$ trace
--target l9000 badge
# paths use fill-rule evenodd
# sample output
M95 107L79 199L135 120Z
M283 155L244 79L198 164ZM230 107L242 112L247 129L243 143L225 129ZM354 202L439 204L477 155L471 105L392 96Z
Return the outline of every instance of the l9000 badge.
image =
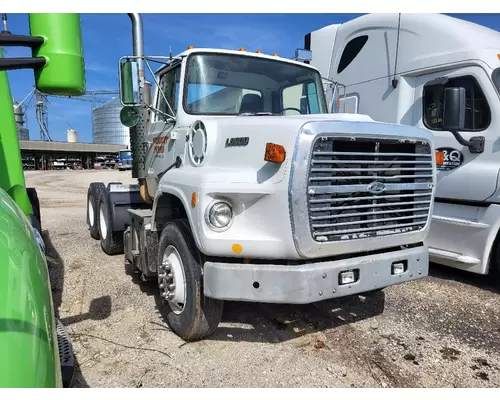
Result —
M243 147L248 145L249 141L249 137L237 137L233 138L227 138L225 143L225 147Z

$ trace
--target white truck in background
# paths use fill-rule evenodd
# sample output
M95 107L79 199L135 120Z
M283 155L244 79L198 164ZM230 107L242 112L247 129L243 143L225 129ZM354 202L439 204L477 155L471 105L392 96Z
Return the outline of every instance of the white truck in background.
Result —
M330 112L360 113L371 116L374 120L420 127L431 131L435 140L438 180L430 233L428 240L430 261L479 274L487 274L499 267L500 249L500 33L480 25L440 14L368 14L342 24L333 24L305 35L305 49L311 51L312 63L327 80L325 87Z
M144 57L142 19L139 14L129 14L133 27L134 55L120 59L120 96L124 107L121 113L121 122L131 129L132 177L139 179L137 185L91 183L88 192L87 222L92 237L99 240L105 253L111 255L123 253L143 278L157 281L162 311L173 331L185 340L198 340L213 332L221 319L224 301L243 301L300 304L371 291L425 277L428 273L428 253L426 244L435 189L435 156L432 136L428 131L403 125L375 122L367 116L328 114L320 75L317 69L298 61L255 52L190 48L177 56ZM146 66L152 74L155 85L154 96L150 96L145 79ZM154 60L163 64L155 73L148 64Z

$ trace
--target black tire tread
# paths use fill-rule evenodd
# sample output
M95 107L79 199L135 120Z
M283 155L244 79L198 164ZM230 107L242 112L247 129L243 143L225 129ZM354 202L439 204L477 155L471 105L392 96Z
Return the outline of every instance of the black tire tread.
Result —
M186 256L186 250L188 259L182 259L185 270L187 289L190 293L189 284L190 279L194 288L195 297L190 301L194 301L194 316L192 316L193 321L186 320L186 315L184 311L181 315L176 315L171 311L167 301L160 299L162 306L162 312L172 328L177 335L186 341L197 341L213 333L217 328L222 317L224 301L217 300L203 296L202 262L202 258L194 242L189 224L187 219L179 219L168 222L165 226L160 237L159 246L158 262L161 263L163 252L168 244L174 244L182 258ZM181 238L175 238L178 233ZM186 247L183 249L183 243ZM182 242L178 243L178 239Z
M104 192L104 196L100 196L99 205L97 209L99 214L101 205L104 205L104 217L107 221L108 230L108 234L106 240L102 238L100 240L102 250L108 255L115 255L123 253L124 249L123 236L123 232L115 231L112 230L112 221L110 215L109 205L107 203L108 198L106 192Z
M39 231L41 235L42 230L41 219L41 214L39 198L37 192L35 188L26 188L26 191L32 207L33 209L33 215L37 221L38 223L37 229L39 230Z
M96 240L100 240L99 227L99 216L98 209L99 201L103 193L106 189L104 183L100 182L92 182L89 186L87 196L87 202L86 206L87 212L86 221L87 219L87 224L91 237ZM94 226L90 225L89 217L88 202L91 195L94 209Z

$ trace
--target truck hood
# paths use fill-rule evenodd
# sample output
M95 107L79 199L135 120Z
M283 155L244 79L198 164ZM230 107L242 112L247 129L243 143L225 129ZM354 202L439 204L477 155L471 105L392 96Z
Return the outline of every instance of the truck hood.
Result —
M297 137L302 127L309 122L332 121L374 122L370 117L358 114L315 114L311 115L285 116L239 116L227 118L209 118L203 119L206 131L207 145L205 166L211 169L204 182L211 183L221 182L230 183L268 183L275 184L281 182L289 169L292 158ZM285 161L281 164L265 161L264 157L267 143L282 145L286 151Z

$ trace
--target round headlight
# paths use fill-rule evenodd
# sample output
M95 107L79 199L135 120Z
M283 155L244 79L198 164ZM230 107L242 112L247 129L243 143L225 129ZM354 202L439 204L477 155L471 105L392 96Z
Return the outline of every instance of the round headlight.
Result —
M232 220L233 216L232 209L230 205L224 202L218 202L213 204L210 209L208 214L208 218L209 222L214 228L218 229L222 229L228 227Z

